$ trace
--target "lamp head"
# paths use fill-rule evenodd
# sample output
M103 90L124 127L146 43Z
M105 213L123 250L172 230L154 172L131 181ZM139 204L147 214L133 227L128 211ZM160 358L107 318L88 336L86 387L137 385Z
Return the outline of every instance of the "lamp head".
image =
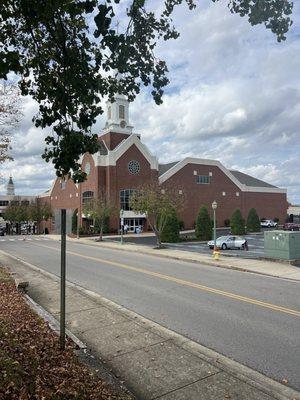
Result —
M217 202L214 200L212 204L212 209L215 209L213 210L217 209Z

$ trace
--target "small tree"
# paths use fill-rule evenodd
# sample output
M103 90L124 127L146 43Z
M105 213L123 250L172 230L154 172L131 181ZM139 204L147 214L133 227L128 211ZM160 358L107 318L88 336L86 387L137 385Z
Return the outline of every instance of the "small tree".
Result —
M235 235L238 235L245 234L245 221L242 216L241 212L238 208L233 214L230 221L231 233Z
M84 214L85 214L93 220L93 225L99 227L99 241L103 241L103 233L106 226L109 218L115 211L115 206L111 205L107 198L106 194L103 191L98 198L94 198L85 203L83 209Z
M162 247L162 234L167 224L168 218L172 217L172 213L176 210L178 213L184 206L185 200L185 196L179 193L179 190L172 187L161 187L156 181L142 186L141 185L140 189L133 193L130 198L130 206L134 212L145 214L148 222L156 237L157 245L158 249Z
M29 210L30 218L32 221L37 223L38 231L39 234L40 232L40 225L42 221L47 221L50 219L52 215L52 211L50 205L46 203L42 203L38 202L35 204L31 204Z
M166 224L162 232L161 240L162 242L166 242L175 243L179 241L180 237L180 223L178 219L177 214L175 209L173 209L167 219Z
M209 215L207 206L203 205L200 209L196 220L195 231L196 238L199 240L210 240L212 237L212 223Z
M255 208L251 208L248 215L247 222L247 230L250 232L259 232L261 228L260 224L260 220Z

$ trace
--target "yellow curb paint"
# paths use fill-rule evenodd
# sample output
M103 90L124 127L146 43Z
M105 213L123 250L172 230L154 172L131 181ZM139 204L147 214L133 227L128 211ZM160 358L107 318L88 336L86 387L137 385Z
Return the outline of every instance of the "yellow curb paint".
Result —
M251 298L239 295L229 292L213 288L181 279L171 276L159 273L117 262L90 256L84 255L71 251L67 251L67 255L68 254L83 258L94 261L99 263L103 263L111 265L120 268L144 274L150 276L156 277L164 280L174 282L186 286L198 289L207 292L230 298L236 300L244 302L287 314L295 316L300 317L300 311L283 307L270 303L265 302ZM50 246L39 244L31 242L30 244L50 249L57 251L61 250L58 248L54 248Z

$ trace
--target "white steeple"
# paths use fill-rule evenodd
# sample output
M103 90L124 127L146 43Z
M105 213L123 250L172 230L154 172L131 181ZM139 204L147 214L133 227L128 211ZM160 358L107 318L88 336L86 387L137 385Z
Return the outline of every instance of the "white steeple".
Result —
M14 184L12 178L12 176L10 176L7 186L7 195L15 195Z
M129 120L129 103L125 96L117 94L114 102L107 101L107 121L104 130L105 133L111 132L124 133L131 134L132 132L133 126L130 125Z
M129 102L125 96L120 94L116 94L114 102L106 101L107 109L107 120L104 129L104 133L113 132L129 134L133 133L132 132L133 126L130 125L129 120ZM118 73L116 73L116 77L118 80Z

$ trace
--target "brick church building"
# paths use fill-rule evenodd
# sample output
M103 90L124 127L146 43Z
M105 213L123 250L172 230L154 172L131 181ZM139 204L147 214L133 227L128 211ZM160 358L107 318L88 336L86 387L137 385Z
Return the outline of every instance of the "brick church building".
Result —
M251 207L256 209L260 218L272 219L276 217L283 223L287 213L287 200L286 189L279 188L248 175L235 170L229 170L217 160L189 158L166 164L159 163L157 157L153 155L142 141L139 135L134 133L129 120L129 103L124 96L118 95L113 103L107 102L107 121L103 132L99 137L100 150L94 154L84 154L81 161L83 170L87 173L87 180L79 185L70 180L65 181L60 178L56 179L51 189L38 199L50 203L53 211L53 217L49 224L49 231L54 232L59 232L60 226L60 208L67 208L67 230L71 232L71 221L74 210L78 209L82 224L85 217L82 212L84 202L105 192L108 199L120 209L124 209L124 221L132 232L138 226L147 227L145 216L136 214L130 210L129 199L131 193L143 184L157 179L162 186L171 185L185 195L186 201L185 208L178 217L183 221L185 229L193 228L198 211L201 205L205 204L209 206L215 199L218 203L217 216L218 226L224 226L224 221L230 218L235 209L240 209L245 219ZM113 216L110 220L110 230L114 232L118 231L120 221L118 216Z

